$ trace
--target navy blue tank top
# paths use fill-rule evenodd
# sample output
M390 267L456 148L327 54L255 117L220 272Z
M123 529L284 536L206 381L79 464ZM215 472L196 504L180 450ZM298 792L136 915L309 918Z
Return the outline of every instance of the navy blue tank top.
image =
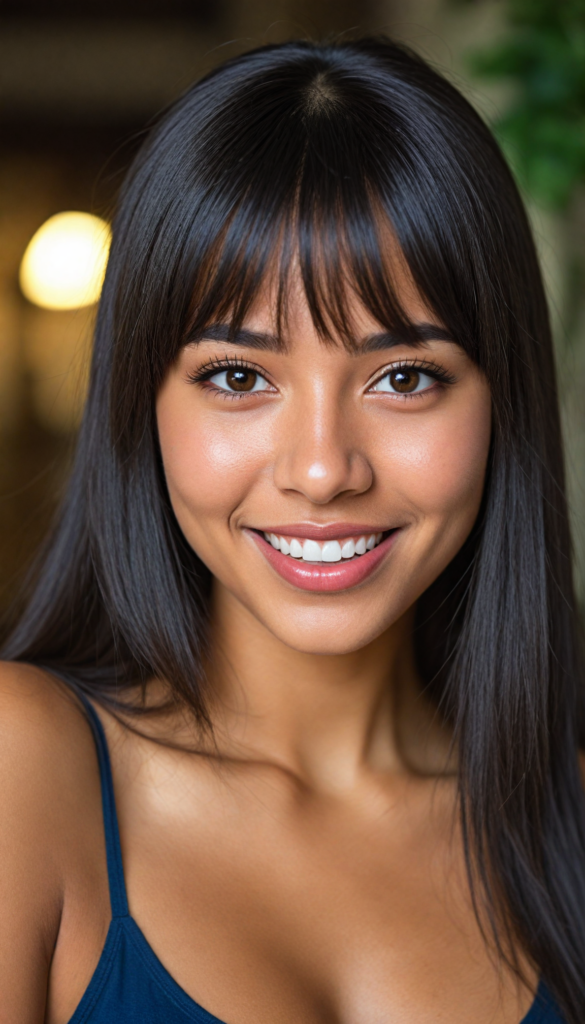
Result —
M93 976L69 1024L225 1024L190 998L167 971L156 956L129 912L125 884L109 755L104 731L98 716L89 702L83 700L96 742L101 782L108 875L112 917L103 951ZM520 1024L565 1024L547 988L541 982L534 1003Z

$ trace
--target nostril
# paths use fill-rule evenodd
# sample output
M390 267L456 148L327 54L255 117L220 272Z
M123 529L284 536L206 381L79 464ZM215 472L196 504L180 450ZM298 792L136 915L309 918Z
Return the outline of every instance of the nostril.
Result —
M274 466L274 481L279 490L294 491L301 493L315 504L325 504L341 492L363 493L371 486L373 475L369 462L363 455L332 444L328 446L321 445L321 451L316 450L309 437L303 437L299 431L292 445L279 453Z

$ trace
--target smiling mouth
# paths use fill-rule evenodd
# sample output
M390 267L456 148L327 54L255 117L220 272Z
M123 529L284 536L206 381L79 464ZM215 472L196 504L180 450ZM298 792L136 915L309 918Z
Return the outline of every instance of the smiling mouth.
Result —
M272 531L247 528L247 532L276 573L287 582L300 589L321 593L331 593L350 589L362 584L375 573L390 551L401 528L393 528L382 531L352 529L348 524L321 528L319 541L319 532L308 525L298 524L297 528L284 526L282 534Z
M312 563L333 563L352 560L361 557L378 546L390 532L389 531L375 533L365 534L358 537L351 537L328 540L319 542L314 539L306 539L263 532L263 537L276 550L280 551L284 555L294 559Z

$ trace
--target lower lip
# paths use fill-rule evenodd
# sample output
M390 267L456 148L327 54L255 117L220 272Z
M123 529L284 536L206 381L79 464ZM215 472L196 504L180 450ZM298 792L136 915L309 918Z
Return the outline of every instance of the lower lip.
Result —
M312 592L334 592L349 589L363 583L375 570L380 564L389 550L398 531L394 530L382 542L369 552L346 561L331 563L314 563L284 555L265 540L263 535L249 529L250 534L269 563L284 580L297 587Z

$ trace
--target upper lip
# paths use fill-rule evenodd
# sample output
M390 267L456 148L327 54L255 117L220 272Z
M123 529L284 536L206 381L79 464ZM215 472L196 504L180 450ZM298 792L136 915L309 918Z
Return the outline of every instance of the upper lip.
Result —
M302 539L310 539L318 542L343 538L358 537L387 532L391 527L368 524L360 524L340 522L325 525L305 523L287 524L276 526L270 526L256 527L258 532L271 533L277 536L294 537Z

